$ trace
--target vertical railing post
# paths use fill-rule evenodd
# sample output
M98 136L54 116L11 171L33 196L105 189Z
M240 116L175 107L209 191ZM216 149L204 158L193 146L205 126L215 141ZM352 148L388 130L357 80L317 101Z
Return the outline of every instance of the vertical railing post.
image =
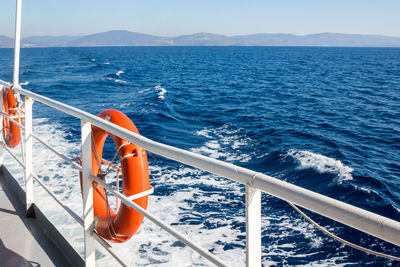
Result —
M92 134L91 129L91 123L86 122L82 120L81 123L81 151L82 173L82 182L83 204L84 233L84 243L85 253L84 258L85 262L85 266L95 266L95 240L93 234L94 221L93 200L93 191L92 182L90 176L92 171L91 144L91 138Z
M25 122L24 126L25 126L24 146L24 150L25 156L24 154L25 164L25 170L24 174L26 191L26 209L28 210L34 202L33 191L33 179L32 172L33 170L32 153L32 108L33 100L29 97L25 97Z
M261 266L261 191L250 186L246 184L246 248L246 266L251 267Z

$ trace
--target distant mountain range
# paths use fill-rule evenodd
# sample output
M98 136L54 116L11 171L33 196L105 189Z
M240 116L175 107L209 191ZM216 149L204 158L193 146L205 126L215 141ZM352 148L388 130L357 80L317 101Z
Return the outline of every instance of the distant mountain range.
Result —
M248 35L228 36L209 33L198 33L190 35L184 35L176 37L162 37L146 34L127 31L109 31L105 32L83 36L34 36L21 39L22 47L82 47L105 46L325 46L366 47L400 47L400 37L393 37L378 35L345 34L331 33L325 33L306 35L303 36L291 34L269 34L263 33ZM0 48L13 47L13 39L4 36L0 36Z

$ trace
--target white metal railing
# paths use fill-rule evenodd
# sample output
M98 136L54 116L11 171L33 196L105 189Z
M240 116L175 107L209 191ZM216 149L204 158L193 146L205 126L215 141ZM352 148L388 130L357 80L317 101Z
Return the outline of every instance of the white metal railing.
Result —
M294 185L280 180L267 175L228 163L171 146L156 142L111 123L96 116L59 102L23 89L16 89L17 92L43 103L65 112L92 124L126 140L144 148L154 153L165 157L236 181L251 187L265 192L332 219L357 229L373 235L396 245L400 246L400 223L391 219L364 210L342 202Z
M60 206L77 222L82 226L84 226L84 221L81 216L80 216L57 197L43 182L36 174L32 171L30 176L36 180L39 184ZM93 236L122 266L128 266L125 260L119 256L113 248L103 239L95 232L92 232ZM37 140L54 153L62 159L72 165L76 168L81 171L82 167L69 158L62 154L57 151L44 141L32 133L31 132L31 136ZM4 148L17 162L25 171L26 167L26 163L23 162L24 160L19 159L6 145L3 140L1 140L0 149ZM29 185L25 176L24 175L25 179L26 203L27 210L28 209L33 199L33 191L29 187L34 185ZM3 112L0 112L0 122L2 119L2 115L10 119L10 122L15 124L25 131L25 128L26 127L11 119L14 117L8 115ZM0 106L4 105L3 104L3 99L4 98L0 97ZM3 89L0 80L0 96ZM30 193L30 199L27 198ZM1 128L4 125L0 124L0 125Z
M81 154L83 178L87 183L83 190L86 194L86 207L83 220L87 219L85 241L85 252L87 265L91 265L92 257L90 251L94 251L93 242L93 219L91 197L91 183L92 179L101 184L110 192L118 198L126 205L133 208L186 244L217 265L225 264L206 250L201 248L171 227L163 223L148 212L135 204L126 197L91 174L91 138L87 138L91 135L91 124L101 128L108 132L140 146L154 153L197 168L246 184L246 261L248 266L261 266L261 191L265 192L292 203L382 239L399 246L400 242L400 223L393 220L353 206L257 172L181 149L156 142L111 123L96 116L59 102L20 88L15 88L16 92L25 95L26 99L33 99L78 118L82 120L82 135ZM25 110L25 136L27 135L27 126L29 117L29 110ZM53 149L51 150L67 161L72 161ZM29 150L25 149L25 160L29 157ZM9 86L11 85L0 80L0 85ZM39 141L47 147L46 141ZM41 139L33 135L29 134L36 139ZM27 138L25 137L25 146Z
M153 141L79 109L23 89L19 86L19 67L22 0L16 0L13 88L16 92L25 96L25 115L24 126L19 125L25 132L23 139L23 156L24 162L18 159L2 142L2 146L11 154L24 169L27 209L34 202L33 195L33 178L37 181L74 219L84 227L84 241L85 253L84 258L86 266L95 266L95 238L123 265L127 265L108 244L94 232L93 221L93 194L92 181L99 183L126 205L134 209L187 245L213 263L220 266L226 266L226 264L214 255L171 227L155 217L150 213L119 192L91 174L91 133L93 125L161 156L228 178L246 185L246 266L261 266L261 191L272 195L329 218L387 241L400 247L400 223L390 219L308 190L280 180L264 174L174 147ZM50 190L46 186L32 170L32 147L33 137L65 161L82 171L83 219L66 205ZM58 152L44 141L32 133L32 108L33 100L35 100L80 119L81 123L81 166L77 164L67 157ZM2 86L11 87L11 84L0 80L0 107L3 108ZM0 121L7 114L0 112ZM17 124L13 119L9 121Z
M25 173L25 181L27 200L27 210L33 202L33 190L29 189L34 185L27 182L33 178L41 185L50 196L54 198L59 205L80 224L84 227L85 237L85 262L87 266L94 265L94 238L96 238L110 253L117 261L126 267L127 263L111 248L111 246L93 231L93 198L92 179L98 182L98 178L91 174L91 124L82 121L82 128L81 157L82 166L78 165L72 160L57 151L44 141L32 133L29 134L26 129L29 122L25 121L25 126L20 124L12 119L12 117L3 112L0 112L1 116L8 118L13 123L20 127L25 132L23 146L25 147L27 143L26 141L28 136L32 137L38 141L62 159L69 163L82 172L82 178L86 175L89 179L83 179L83 197L84 204L83 219L57 197L41 180L32 170L30 174ZM148 194L154 190L152 189L127 197L123 195L116 190L101 181L100 183L113 194L117 196L124 204L137 210L147 218L168 232L218 266L227 266L226 264L211 253L204 249L184 235L170 226L164 223L153 215L133 202L133 200ZM2 144L15 160L25 169L30 157L32 161L32 155L29 156L29 149L25 155L28 160L24 163L13 154L7 147L3 141ZM11 85L0 80L0 94L2 93L3 85ZM85 152L87 152L88 160L85 161ZM86 165L88 173L83 172ZM26 113L25 118L32 118ZM85 186L84 181L88 181L88 185ZM0 106L3 104L1 97ZM86 197L84 192L87 192Z

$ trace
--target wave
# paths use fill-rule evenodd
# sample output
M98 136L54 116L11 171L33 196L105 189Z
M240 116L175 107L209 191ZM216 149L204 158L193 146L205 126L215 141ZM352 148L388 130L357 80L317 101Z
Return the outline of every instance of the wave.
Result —
M146 92L148 92L153 88L148 88L138 91L139 94L142 94Z
M155 88L158 92L158 98L159 100L163 100L165 99L165 95L167 92L167 90L166 89L162 87L157 85L157 86L154 87L154 90Z
M128 82L123 80L109 77L106 79L113 81L117 83L123 84L127 84Z
M205 128L196 132L197 135L206 137L208 139L203 146L196 148L189 149L193 152L202 154L208 156L212 158L224 160L231 162L239 161L240 162L248 162L251 160L252 156L243 152L243 148L247 147L252 140L244 134L242 129L236 129L232 124L228 123L220 127L216 128Z
M157 92L157 97L159 100L163 100L165 99L165 95L168 91L164 88L159 85L158 85L151 88L147 88L139 91L138 93L141 94L151 92Z
M149 197L148 210L181 232L192 238L202 247L213 252L217 256L227 262L229 266L245 266L245 250L246 242L242 231L245 223L243 204L244 196L243 186L238 183L198 170L180 165L179 167L163 166L159 163L149 166L155 193ZM115 244L116 250L131 263L138 266L155 264L159 266L209 266L208 262L197 254L145 219L137 234L124 245ZM263 238L270 241L263 243L263 256L272 256L273 260L263 258L263 262L279 263L281 259L286 257L307 258L313 253L306 250L300 254L295 254L299 237L306 240L303 244L317 249L325 241L320 237L319 232L302 219L296 216L292 217L283 212L277 215L269 213L274 207L263 204L263 219L262 224ZM323 262L332 263L332 258Z
M123 84L127 84L129 82L119 79L114 79L115 82Z
M109 74L106 76L108 80L121 84L127 84L128 82L124 80L123 81L120 77L120 75L124 73L124 71L120 70L115 73L111 74Z
M245 221L243 205L244 193L243 186L238 183L195 169L181 165L177 166L164 161L152 160L150 164L151 183L155 190L154 194L149 196L148 210L157 217L193 239L204 248L209 250L232 266L245 266L245 241L242 230ZM160 266L207 266L207 261L149 221L145 219L139 230L132 239L123 244L112 244L118 253L131 264L138 266L153 264ZM300 259L309 257L313 252L306 251L295 254L298 238L305 241L302 245L319 248L324 241L310 225L299 218L291 217L284 212L278 214L270 213L275 207L263 204L263 211L270 215L264 215L262 224L263 236L268 242L263 242L263 256L263 264L278 264L276 258L295 257ZM34 141L34 170L61 199L67 202L74 211L81 215L82 207L78 172L58 158L38 143ZM197 134L208 138L204 145L210 150L212 155L230 160L249 160L250 155L237 155L227 149L232 147L241 148L248 145L251 141L242 131L229 123L217 128L207 128L200 130ZM81 227L58 206L39 186L35 183L35 200L39 206L73 246L83 253L83 232ZM71 158L79 156L79 142L68 141L70 134L58 124L52 124L46 119L35 119L33 124L35 133L48 141L55 149ZM101 249L97 263L100 266L110 266L115 260ZM316 263L335 263L335 257L333 257ZM13 169L12 158L5 160L7 167ZM297 156L305 151L293 151L290 153ZM19 169L19 180L23 181L21 169ZM113 204L115 199L111 197L109 202Z
M152 179L151 183L155 189L155 194L149 196L148 210L158 218L163 218L166 223L171 224L181 232L193 237L202 247L214 250L216 254L224 257L233 266L239 262L244 265L244 256L239 261L236 255L243 255L243 248L238 248L225 251L224 244L236 243L243 247L242 240L238 243L237 238L240 233L239 229L233 229L230 221L235 220L236 214L231 214L232 218L228 219L220 216L212 216L213 212L207 210L197 209L193 212L193 203L188 203L188 199L200 198L202 202L208 202L212 205L219 205L221 201L227 203L228 201L221 193L231 192L233 195L240 191L240 185L225 179L217 179L214 175L190 168L181 166L176 169L166 165L153 164L149 166ZM204 265L208 262L196 253L183 245L157 226L145 219L141 227L134 237L125 244L112 244L120 255L133 265L140 266L151 264L157 264L157 266L166 266L177 265L181 266ZM58 158L38 142L34 142L33 152L35 156L34 171L57 196L65 202L79 215L82 211L82 203L78 171ZM83 232L81 227L57 205L39 185L35 183L35 200L37 204L55 226L78 251L83 255ZM58 124L51 123L46 119L35 119L33 129L36 134L44 139L58 151L70 158L79 157L79 142L68 141L71 135ZM23 171L10 156L5 155L4 162L7 167L23 186ZM100 266L108 266L113 263L114 259L101 249L96 263ZM223 226L207 229L207 223ZM215 193L211 194L203 188L214 188ZM110 196L110 203L113 208L116 199ZM171 188L167 194L161 192L166 188ZM13 152L19 153L20 148L16 147Z
M224 244L236 243L240 245L242 241L238 242L237 237L241 232L237 229L233 229L231 222L237 216L231 213L230 218L219 216L207 209L203 209L191 200L198 198L201 203L210 207L220 206L221 202L226 203L227 199L222 193L239 191L239 184L233 183L226 179L217 179L212 175L192 168L181 166L174 168L158 163L149 166L153 186L155 186L155 193L149 197L148 210L158 218L162 218L165 223L170 224L179 231L192 238L205 249L211 249L218 255L228 261L232 267L244 264L244 256L238 258L238 255L244 255L243 248L224 251ZM154 224L145 219L137 234L124 245L116 244L116 248L122 256L135 266L142 266L152 264L159 266L202 266L207 265L207 261ZM212 194L206 194L203 188L209 188ZM222 226L209 228L208 223ZM131 257L134 251L135 256Z
M339 179L339 182L346 180L352 180L353 178L352 176L353 168L345 165L339 160L332 158L316 153L310 151L302 150L297 150L291 149L287 151L286 156L289 156L295 159L299 165L299 168L305 169L306 168L311 168L316 170L321 173L330 173L338 175Z

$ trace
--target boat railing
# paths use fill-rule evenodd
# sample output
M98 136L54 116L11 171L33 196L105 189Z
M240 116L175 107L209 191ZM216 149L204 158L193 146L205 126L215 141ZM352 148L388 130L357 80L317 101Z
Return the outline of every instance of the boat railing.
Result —
M92 182L94 181L100 184L123 203L132 208L213 263L219 266L226 266L227 264L183 234L154 216L151 212L142 208L127 197L91 173L92 133L92 125L137 145L153 153L173 160L235 181L245 185L246 247L246 266L261 266L261 253L262 249L261 240L261 192L267 193L295 205L324 216L396 245L400 247L400 223L396 221L317 193L261 173L182 149L157 142L132 132L89 113L68 105L16 86L14 88L15 92L25 96L24 126L13 120L9 120L24 130L23 147L23 161L12 155L24 169L27 208L34 202L33 193L33 180L34 178L73 218L84 227L84 259L87 266L95 266L95 249L94 244L96 238L121 264L126 265L125 261L113 250L109 244L96 234L94 230L93 201L93 193ZM79 216L57 197L32 170L32 142L34 138L64 160L82 172L83 216ZM75 117L81 120L81 145L80 154L81 166L53 148L46 142L32 132L32 105L34 100ZM4 87L10 87L11 84L0 80L0 94ZM3 141L2 146L11 153ZM1 116L9 116L2 111ZM3 106L2 100L0 96L0 106Z

